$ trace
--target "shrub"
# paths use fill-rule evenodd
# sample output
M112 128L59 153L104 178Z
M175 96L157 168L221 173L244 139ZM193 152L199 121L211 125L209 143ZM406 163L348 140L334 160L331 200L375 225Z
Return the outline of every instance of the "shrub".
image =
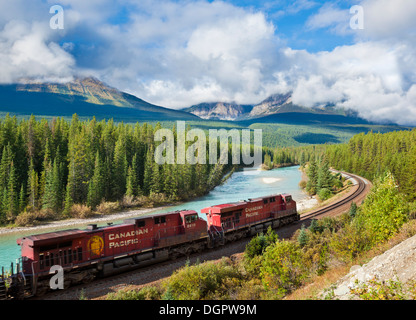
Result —
M96 208L96 212L100 213L101 214L110 214L120 210L121 208L118 202L106 202L102 201Z
M302 225L300 232L297 238L297 240L300 246L303 247L308 243L309 237L304 225Z
M350 293L355 295L364 300L401 300L414 299L414 293L409 290L411 292L406 292L403 284L399 281L391 280L381 282L374 278L366 283L359 283L357 279L356 283L356 287L350 290Z
M164 297L165 298L177 300L192 300L211 299L216 296L225 296L230 288L229 284L234 280L238 282L243 276L231 263L231 259L223 259L220 263L208 262L192 266L187 265L181 269L173 273L171 277L165 281L163 285L166 291Z
M34 212L23 212L18 215L15 220L15 224L22 227L25 226L32 226L36 224L36 216Z
M376 180L373 188L363 205L361 206L360 211L356 218L358 220L368 229L371 236L371 240L376 244L385 241L398 232L401 227L409 219L409 206L404 196L399 192L397 184L392 174L387 172L384 176Z
M43 209L41 210L34 210L21 213L15 218L15 222L17 226L33 226L37 224L39 222L49 220L55 218L56 218L56 214L53 210L49 209Z
M81 219L85 219L90 217L94 215L91 208L85 205L79 204L74 204L71 208L69 213L71 217Z
M318 195L321 201L324 201L328 199L332 196L332 192L330 190L326 188L323 188L319 190Z
M346 262L351 261L355 258L361 253L371 248L368 233L364 228L357 223L351 223L346 225L335 234L334 234L330 243L330 248L337 257L341 260Z
M348 212L351 218L353 218L357 215L358 211L358 207L355 202L351 202L351 206L349 212Z
M271 227L269 227L265 236L263 233L262 233L251 239L251 241L247 244L244 255L246 259L251 259L255 257L256 256L261 255L268 246L274 243L278 240L278 236L277 235Z
M119 290L119 291L115 293L111 293L107 296L106 300L159 300L161 297L161 293L159 289L155 287L151 286L146 286L148 287L144 287L139 290Z
M313 233L321 233L323 231L323 227L319 225L319 223L317 219L312 219L311 223L308 229Z
M157 206L160 205L166 204L170 202L170 200L168 196L166 194L162 193L151 193L149 196L149 201L155 205Z
M139 206L140 202L133 197L135 196L129 195L131 196L125 195L121 201L120 200L119 206L123 208L131 208Z
M290 241L280 241L268 247L265 251L260 269L260 274L262 282L266 289L274 293L276 298L281 298L286 294L299 287L308 275L308 271L304 264L302 251L299 245Z

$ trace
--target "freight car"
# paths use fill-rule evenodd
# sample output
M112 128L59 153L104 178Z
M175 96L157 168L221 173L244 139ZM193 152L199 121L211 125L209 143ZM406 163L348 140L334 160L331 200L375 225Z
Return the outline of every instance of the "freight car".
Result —
M196 211L190 210L165 213L125 220L123 224L100 227L90 224L86 230L75 229L35 235L18 239L17 243L21 248L21 258L15 269L12 267L11 275L6 277L3 270L0 278L0 298L24 298L42 294L50 290L50 281L54 274L50 272L52 266L59 266L63 270L64 288L80 283L87 283L97 277L103 277L142 267L220 246L228 242L265 231L269 226L275 228L299 220L295 202L290 195L274 195L240 202L213 206L200 211L207 215L207 220L201 219Z

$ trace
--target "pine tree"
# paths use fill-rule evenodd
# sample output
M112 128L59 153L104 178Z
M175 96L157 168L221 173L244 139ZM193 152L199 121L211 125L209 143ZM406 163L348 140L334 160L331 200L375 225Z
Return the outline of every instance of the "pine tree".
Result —
M178 191L175 179L176 165L168 164L164 165L163 169L164 175L163 173L164 179L163 185L164 187L164 193L168 196L169 196L173 199L177 199Z
M83 203L87 200L88 188L88 181L89 181L94 162L92 161L93 157L90 151L90 137L85 127L82 127L79 133L75 133L72 141L70 141L69 148L69 159L70 159L68 171L68 182L67 193L69 190L70 194L69 195L74 203Z
M63 214L68 216L70 214L72 206L73 206L74 202L73 198L72 197L72 193L73 193L71 189L72 188L70 182L68 182L67 185L66 189L66 193L65 197Z
M38 174L35 170L34 168L33 161L31 161L30 164L29 171L28 184L27 188L28 196L28 205L30 209L37 209L38 207L38 186L39 188Z
M300 246L303 247L307 244L309 240L309 235L308 237L307 231L304 225L302 225L300 232L297 239Z
M156 194L161 192L161 181L160 166L155 162L154 161L152 168L151 183L150 190L150 194Z
M308 181L306 186L306 190L309 194L314 195L317 193L318 174L318 170L316 162L314 158L312 158L309 164L309 166L307 170Z
M317 191L321 190L322 189L326 189L331 190L332 186L332 175L329 169L329 165L327 160L328 159L324 158L318 170Z
M44 194L42 200L43 208L51 209L56 212L59 211L62 205L62 194L60 166L57 160L55 159L52 167L47 168L45 183L45 189Z
M14 166L12 161L11 165L8 186L8 205L7 212L10 218L13 218L18 212L18 195L16 190L17 186L15 170Z
M114 183L113 194L116 199L121 199L125 193L127 174L128 167L124 137L122 134L120 134L115 146L114 157L114 166L113 179Z
M131 197L133 197L135 194L135 177L134 172L131 166L129 166L128 171L126 186L126 196Z
M94 173L92 178L89 182L89 186L87 200L87 205L93 208L100 204L103 199L105 195L104 184L104 170L102 162L100 156L99 152L97 151L95 162Z
M149 195L152 188L152 184L153 180L152 179L154 162L153 151L153 146L150 146L147 150L144 171L143 187L143 191L145 195Z
M22 184L20 189L19 198L19 212L23 212L25 209L27 204L26 201L26 194L25 189L23 184Z

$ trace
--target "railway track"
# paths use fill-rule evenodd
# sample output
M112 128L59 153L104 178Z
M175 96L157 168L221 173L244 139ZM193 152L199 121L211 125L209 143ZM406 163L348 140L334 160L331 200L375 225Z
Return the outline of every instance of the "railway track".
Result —
M360 177L359 176L343 172L339 172L349 177L354 178L357 182L357 186L353 192L346 197L342 199L323 208L318 209L308 213L301 216L301 221L310 219L321 216L325 214L346 206L351 204L355 200L360 199L363 194L366 190L369 182Z
M42 297L32 298L39 300L78 300L82 292L89 299L96 299L102 297L108 293L116 291L130 285L138 288L160 280L169 276L176 270L184 266L188 259L191 264L201 261L211 261L220 259L225 256L230 256L244 252L246 244L250 241L250 238L244 238L215 249L193 254L188 257L181 257L174 261L170 261L112 276L102 279L98 279L88 284L74 286L63 291L51 292ZM327 216L334 216L342 213L348 210L352 201L359 203L363 200L370 188L371 183L363 178L349 173L340 172L346 176L354 179L357 183L349 193L343 198L322 208L317 209L302 215L300 220L296 223L278 229L279 238L290 238L297 229L303 224L308 225L312 219L318 219Z

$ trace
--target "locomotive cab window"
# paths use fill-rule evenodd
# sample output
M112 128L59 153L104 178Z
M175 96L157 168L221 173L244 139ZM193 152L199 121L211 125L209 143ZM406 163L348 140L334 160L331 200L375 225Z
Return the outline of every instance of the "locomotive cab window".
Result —
M264 199L264 204L267 204L268 203L268 199Z
M291 196L287 196L286 198L286 202L291 202L292 200Z
M186 223L191 223L196 221L197 219L197 215L189 215L185 217Z
M145 227L146 223L145 224L145 220L138 220L140 221L136 221L136 225L138 228Z
M157 217L154 219L154 223L157 224L161 224L166 223L166 217Z

